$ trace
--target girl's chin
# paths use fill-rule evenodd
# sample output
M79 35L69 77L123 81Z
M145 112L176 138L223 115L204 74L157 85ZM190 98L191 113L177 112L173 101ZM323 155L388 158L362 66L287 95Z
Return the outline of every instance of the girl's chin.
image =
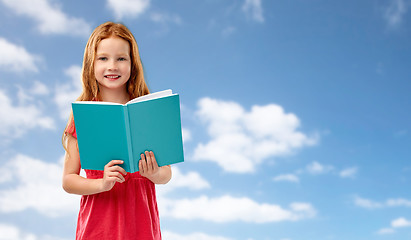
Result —
M127 84L115 81L109 81L111 82L107 82L99 85L103 88L113 90L123 89L127 86L125 85Z

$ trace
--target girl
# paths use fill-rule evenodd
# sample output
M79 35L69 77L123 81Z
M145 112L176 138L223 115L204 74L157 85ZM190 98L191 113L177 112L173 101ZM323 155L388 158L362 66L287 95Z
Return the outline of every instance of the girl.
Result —
M81 200L76 233L76 239L99 240L107 239L114 240L135 239L144 240L161 239L159 219L155 190L155 184L166 184L171 178L171 166L158 167L153 151L144 153L139 161L139 172L129 173L119 166L123 161L114 159L105 166L104 171L86 170L87 179L79 175L81 166L76 133L72 113L63 135L63 145L66 151L63 174L63 189L69 193L83 195ZM132 99L149 93L143 74L143 70L136 41L131 32L122 24L107 22L97 27L90 36L85 49L82 71L83 92L77 100L84 101L106 101L124 104Z

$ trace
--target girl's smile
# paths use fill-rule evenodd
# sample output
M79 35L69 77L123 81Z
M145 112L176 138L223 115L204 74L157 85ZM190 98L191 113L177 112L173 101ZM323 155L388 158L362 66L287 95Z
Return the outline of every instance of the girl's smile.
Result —
M108 79L108 80L112 80L113 81L118 79L122 76L116 75L105 75L104 77Z

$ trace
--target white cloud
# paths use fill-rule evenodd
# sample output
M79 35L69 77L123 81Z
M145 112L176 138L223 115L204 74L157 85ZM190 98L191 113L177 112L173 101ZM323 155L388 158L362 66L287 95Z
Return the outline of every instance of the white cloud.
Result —
M157 185L156 188L160 196L162 196L176 189L181 188L187 188L191 190L199 190L206 189L210 188L210 185L207 180L204 179L199 173L192 171L186 173L182 173L180 169L176 166L172 166L172 177L170 181L170 182L165 185Z
M188 172L184 175L177 167L173 166L172 169L173 179L168 183L167 188L173 189L185 187L190 189L193 190L198 190L210 188L210 184L198 173L193 171Z
M387 22L388 26L391 28L395 28L402 24L403 18L407 11L407 4L403 1L405 0L391 0L391 2L389 6L384 10L384 17Z
M182 20L181 17L175 14L172 14L155 12L150 14L150 19L154 22L164 24L169 23L173 23L178 25L182 24Z
M273 178L273 180L277 182L282 181L294 182L298 183L299 181L299 180L298 176L297 176L293 174L282 174L284 175L279 175Z
M35 235L31 234L27 234L23 233L20 229L12 225L8 224L4 224L0 223L0 240L35 240L37 239Z
M19 228L13 225L0 223L0 240L69 240L67 239L60 238L55 236L45 235L39 237L34 234L25 232Z
M29 102L33 103L34 97L34 96L29 94L27 90L22 87L18 85L17 88L18 88L17 93L17 100L16 104L20 104L21 105L27 104L27 102Z
M319 163L315 161L306 166L307 171L311 174L315 175L328 173L329 172L333 170L335 168L332 166L326 166Z
M68 120L69 115L71 111L71 103L77 99L80 95L82 91L81 72L81 67L73 65L64 71L64 74L69 77L69 81L63 84L56 86L55 94L56 93L54 100L58 107L60 113L60 117L64 120Z
M121 19L125 17L137 17L142 14L149 8L150 4L150 0L107 0L107 6L109 9L114 11L114 14L117 19Z
M395 228L410 227L411 227L411 221L406 219L402 217L397 219L396 219L391 222L391 226Z
M186 142L188 142L192 140L192 138L191 131L188 129L183 127L182 130L182 136L184 144Z
M243 3L242 9L246 15L248 17L257 22L263 23L264 21L262 3L261 5L261 0L245 0L244 5Z
M179 168L173 166L173 176L170 182L166 185L156 185L159 210L161 218L165 217L190 220L203 220L217 223L238 221L260 223L286 221L296 221L316 216L316 211L312 205L308 203L301 203L295 202L290 204L288 209L286 209L274 204L260 203L246 197L238 198L227 195L219 197L211 198L205 195L195 198L172 199L168 194L179 188L186 188L192 190L202 190L210 188L210 184L196 172L192 172L182 173ZM197 235L184 236L189 239Z
M33 209L46 216L51 217L55 217L68 214L73 214L78 211L79 201L79 196L69 195L61 188L62 167L62 163L49 163L23 155L17 155L3 166L0 172L7 170L12 173L12 181L18 184L13 188L2 188L0 191L0 212L6 213L22 211L29 209Z
M28 104L24 104L20 103L16 105L6 94L4 90L0 89L0 136L7 136L13 138L17 138L23 135L27 131L34 128L53 129L55 128L55 123L53 119L49 117L43 116L43 113L39 106L33 103Z
M395 230L391 228L383 228L379 230L378 229L377 234L383 235L387 234L391 234L395 232Z
M170 217L180 219L190 220L199 219L207 221L219 223L228 222L241 221L251 223L261 223L287 221L296 221L308 218L313 218L316 214L316 210L308 203L291 203L288 210L277 205L264 203L259 203L246 197L238 198L227 195L214 198L203 196L192 199L186 199L174 200L168 199L167 207L160 211L162 217Z
M178 200L171 200L168 195L169 194L174 191L181 188L185 188L193 191L197 191L207 189L211 187L207 180L204 179L199 173L192 171L185 173L181 172L179 168L175 166L172 166L172 177L170 181L165 185L156 185L156 189L158 206L160 214L161 215L171 206Z
M42 83L38 81L33 81L33 86L28 89L26 89L20 86L17 86L18 90L17 93L17 97L19 104L35 103L36 101L36 97L41 96L45 96L49 94L49 90L47 86Z
M38 81L34 81L34 86L31 88L29 92L33 95L41 96L48 95L50 91L49 91L48 87L44 84Z
M369 209L374 209L383 207L383 204L367 199L366 199L356 196L354 200L355 205L357 205L357 206Z
M2 0L0 1L19 15L25 16L30 18L37 22L37 27L40 32L44 34L61 34L81 36L87 36L91 33L91 28L89 24L82 19L68 16L61 10L60 4L54 4L49 0Z
M356 205L364 208L373 209L387 207L411 207L411 200L409 200L401 198L393 199L394 198L389 199L384 202L379 202L363 198L356 196L354 199L355 206Z
M298 183L300 181L300 177L299 176L305 174L303 173L307 173L311 175L316 175L327 174L329 173L334 174L338 173L338 175L342 178L354 178L357 173L357 167L348 168L344 169L339 172L335 171L335 167L331 165L324 165L316 161L313 161L305 167L306 168L296 170L294 173L284 174L279 175L274 177L272 180L276 182L285 181ZM363 199L359 198L355 200L361 205L361 202L366 199ZM368 205L365 202L364 205Z
M0 176L3 176L0 179L0 184L1 184L11 181L13 177L13 175L9 170L4 168L0 168Z
M350 167L352 168L347 168L342 170L339 175L341 176L339 177L346 178L354 178L358 171L358 168L356 167Z
M167 240L230 240L230 238L227 238L219 236L213 236L202 233L192 233L187 235L183 235L175 233L168 231L162 231L162 237Z
M406 218L402 217L395 219L391 221L391 227L385 228L383 228L377 231L377 234L382 235L395 233L397 231L394 229L398 228L411 227L411 220L407 220Z
M317 136L309 137L297 130L300 125L299 119L293 113L285 113L281 106L271 104L264 106L253 106L250 112L246 112L242 106L237 103L216 100L208 98L203 98L198 102L199 108L197 114L204 122L207 126L208 133L211 139L207 144L201 143L196 147L194 154L194 160L213 161L220 165L224 170L238 173L253 172L258 164L271 157L275 157L289 154L301 147L314 145L317 141Z
M16 45L10 42L5 39L0 37L0 69L5 71L20 72L30 71L28 72L38 72L38 65L41 60L39 56L34 55L28 52L24 47Z
M388 199L386 203L387 206L394 207L402 207L400 206L407 207L411 207L411 200L403 199L404 198L400 198L396 199Z

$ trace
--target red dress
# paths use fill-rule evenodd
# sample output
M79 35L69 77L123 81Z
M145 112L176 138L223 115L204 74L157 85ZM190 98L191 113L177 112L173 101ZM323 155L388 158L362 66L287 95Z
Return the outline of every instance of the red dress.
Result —
M134 173L127 173L125 182L121 183L116 183L114 187L109 191L91 195L82 195L76 233L76 240L131 240L135 239L142 240L161 240L159 216L156 198L155 184L146 178L141 176L139 172ZM85 170L87 178L95 179L103 177L103 171L91 170ZM73 121L68 128L66 132L77 138Z

